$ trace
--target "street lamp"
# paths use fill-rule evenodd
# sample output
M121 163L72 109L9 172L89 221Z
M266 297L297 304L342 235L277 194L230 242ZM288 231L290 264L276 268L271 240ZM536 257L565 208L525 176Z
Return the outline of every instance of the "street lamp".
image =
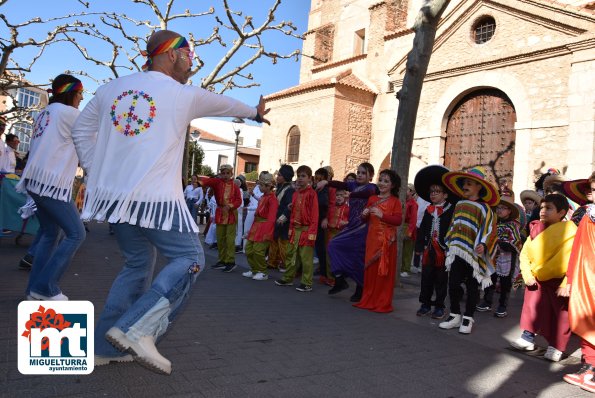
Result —
M245 123L243 119L235 117L232 121L232 127L236 136L235 142L234 161L233 168L234 166L234 175L238 175L237 168L237 157L239 141L239 136L244 123Z
M193 141L192 164L191 162L191 171L190 175L194 174L195 159L196 147L196 140L197 142L200 136L200 131L198 130L193 130L190 134L191 137Z

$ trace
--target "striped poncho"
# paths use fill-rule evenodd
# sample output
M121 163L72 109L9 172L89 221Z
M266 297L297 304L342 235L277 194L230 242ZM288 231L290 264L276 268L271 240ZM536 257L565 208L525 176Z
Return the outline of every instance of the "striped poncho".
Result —
M445 238L447 249L446 268L450 271L450 267L456 256L460 257L474 269L473 275L484 288L492 284L491 276L494 272L494 261L497 236L497 221L491 209L485 203L465 200L461 200L456 205L451 225ZM474 251L479 244L483 244L487 248L481 256Z

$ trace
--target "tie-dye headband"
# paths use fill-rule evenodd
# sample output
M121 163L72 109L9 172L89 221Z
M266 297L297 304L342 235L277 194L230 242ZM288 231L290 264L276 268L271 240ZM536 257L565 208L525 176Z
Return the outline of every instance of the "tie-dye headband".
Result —
M83 90L83 86L81 82L79 81L80 82L75 82L67 83L57 89L53 94L57 95L72 91L81 91Z
M148 66L152 64L152 58L157 55L164 53L172 49L176 49L185 47L189 47L189 44L185 38L181 36L164 41L158 45L154 50L149 53L145 51L141 52L142 55L148 58L146 63L143 66L143 70L147 70Z

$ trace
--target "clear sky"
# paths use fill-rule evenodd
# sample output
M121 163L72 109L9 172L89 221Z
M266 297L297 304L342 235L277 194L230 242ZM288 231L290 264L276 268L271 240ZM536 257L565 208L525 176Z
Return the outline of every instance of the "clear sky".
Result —
M135 4L130 0L89 0L91 8L86 10L77 0L10 0L0 8L0 12L13 24L24 22L34 17L48 18L62 16L69 13L106 11L128 16L138 20L150 19L155 24L156 19L148 7L142 4ZM79 71L84 70L98 80L113 78L113 74L104 66L98 66L84 59L71 43L59 43L49 47L44 55L35 64L31 73L27 76L29 80L37 84L48 83L50 79L67 70ZM275 66L269 58L262 57L246 71L251 73L260 87L227 91L225 94L251 104L255 104L260 94L269 94L297 84L299 76L299 63L294 60L280 60ZM291 20L298 29L295 33L302 34L307 30L307 22L310 4L310 0L283 0L276 14L276 21ZM183 18L172 21L168 28L184 35L191 33L197 38L207 37L217 23L212 16L191 18ZM253 17L255 27L260 25L274 0L229 0L231 8ZM289 53L296 49L301 49L302 41L278 32L270 32L262 38L266 49L280 54ZM206 64L193 78L194 84L198 83L219 61L227 49L215 44L197 48L198 53ZM211 6L215 7L215 12L222 16L222 0L175 0L172 14L182 12L187 8L193 13L205 12ZM79 40L90 53L99 55L100 59L109 59L112 49L98 39L91 39L80 35ZM48 27L33 25L21 29L19 38L23 41L30 37L40 40L45 37ZM107 28L94 16L98 28L130 51L133 47L122 38L121 34ZM25 63L35 55L36 50L30 49L17 49L12 56L18 61ZM87 91L93 92L98 84L87 78L81 78ZM145 36L148 31L146 27L135 27L130 24L130 29L136 30L136 35ZM4 38L8 37L8 32L4 24L0 22L0 37ZM240 58L231 62L229 66L234 66L244 61L247 54L240 54ZM166 0L155 0L161 10L165 10ZM125 70L120 70L121 75L132 73ZM131 65L124 59L121 64ZM221 27L221 35L226 31ZM88 100L91 94L85 94Z

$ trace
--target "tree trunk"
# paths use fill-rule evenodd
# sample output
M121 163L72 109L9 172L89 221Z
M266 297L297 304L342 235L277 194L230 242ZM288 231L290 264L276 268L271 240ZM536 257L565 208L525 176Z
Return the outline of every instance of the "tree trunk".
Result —
M413 28L415 33L413 47L408 56L402 89L396 94L399 101L397 119L395 128L391 160L391 168L397 172L402 180L402 188L400 192L401 201L405 203L406 188L408 180L411 154L416 120L424 78L425 78L433 48L438 23L450 0L428 0L420 11ZM402 248L405 229L401 226L398 241L398 271L396 275L398 285L402 261Z

